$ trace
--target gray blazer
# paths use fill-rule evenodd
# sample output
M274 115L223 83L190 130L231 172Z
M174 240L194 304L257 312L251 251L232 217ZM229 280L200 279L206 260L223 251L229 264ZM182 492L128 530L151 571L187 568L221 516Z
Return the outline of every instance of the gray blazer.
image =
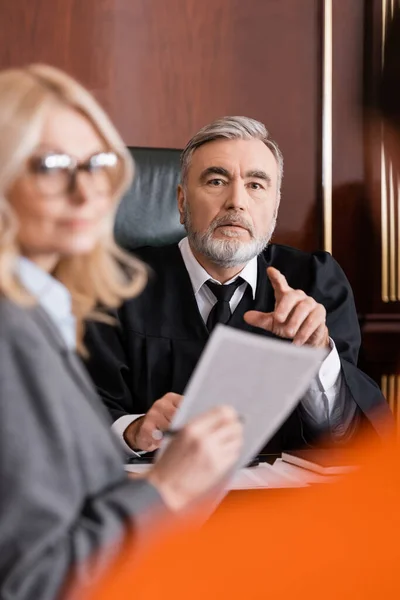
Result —
M151 507L163 509L162 501L156 490L147 482L130 480L125 476L121 451L110 430L108 416L77 356L66 347L59 333L43 309L39 307L24 309L2 298L0 302L0 600L50 600L60 597L72 571L78 581L87 582L122 543L127 532L145 524L145 512ZM96 557L89 570L86 560L93 553Z

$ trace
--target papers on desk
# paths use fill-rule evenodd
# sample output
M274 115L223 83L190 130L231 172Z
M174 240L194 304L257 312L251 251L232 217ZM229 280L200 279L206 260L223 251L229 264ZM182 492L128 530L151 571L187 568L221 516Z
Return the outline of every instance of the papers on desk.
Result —
M299 478L288 476L274 469L274 467L266 463L262 463L256 467L246 468L238 470L226 485L225 491L237 490L262 489L284 488L291 487L303 487L308 485ZM153 465L149 464L129 464L125 465L125 470L131 473L144 474Z
M274 467L266 463L261 463L257 467L245 468L241 469L235 473L227 487L227 491L234 490L259 489L289 488L296 487L304 487L306 484L299 479L287 476L275 470Z
M214 330L185 391L184 399L172 422L171 429L179 429L191 419L218 405L232 405L243 419L244 435L243 449L236 468L244 467L267 443L293 410L304 394L311 380L318 370L326 355L326 350L318 350L307 347L297 347L289 343L224 326L218 325ZM158 456L160 456L170 440L165 438Z
M275 471L282 476L291 478L304 486L307 486L311 484L330 483L337 481L337 477L330 475L322 475L288 463L279 458L275 462L273 466Z
M238 490L283 488L294 487L303 487L307 484L300 479L280 473L272 466L266 463L262 463L256 467L246 468L238 470L226 485L225 491ZM149 470L152 464L126 464L125 471L133 473L142 474Z
M139 474L144 474L151 468L152 464L152 463L148 462L150 463L129 464L125 464L124 467L125 471L127 472Z
M338 479L333 476L323 476L289 464L278 458L272 466L266 463L261 463L257 467L245 468L238 470L227 484L225 491L238 490L287 488L306 487L310 484L332 482ZM133 473L142 474L149 470L151 463L143 464L129 464L125 465L125 471Z
M293 451L288 451L282 454L282 461L322 475L337 475L354 472L358 468L354 463L354 456L349 450L344 448L318 449L305 449Z

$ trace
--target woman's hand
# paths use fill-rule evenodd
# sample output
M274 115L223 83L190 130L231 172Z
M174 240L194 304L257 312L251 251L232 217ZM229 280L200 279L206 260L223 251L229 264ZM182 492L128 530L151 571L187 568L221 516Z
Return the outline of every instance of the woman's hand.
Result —
M228 406L222 406L211 410L204 414L194 419L176 435L158 461L147 475L147 479L157 488L168 508L176 511L184 508L200 498L218 484L236 463L239 457L243 441L243 434L242 425L235 410Z

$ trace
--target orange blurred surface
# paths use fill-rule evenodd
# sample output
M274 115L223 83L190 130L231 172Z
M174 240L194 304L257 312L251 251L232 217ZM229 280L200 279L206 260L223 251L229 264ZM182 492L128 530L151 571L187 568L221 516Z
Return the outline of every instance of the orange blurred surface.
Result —
M366 443L359 451L358 458L366 463L356 474L348 476L338 483L303 489L261 491L231 494L208 522L200 529L187 525L159 539L141 556L133 562L134 546L128 548L89 600L117 600L131 596L138 600L174 600L227 598L330 599L400 599L400 452L397 444L378 451Z

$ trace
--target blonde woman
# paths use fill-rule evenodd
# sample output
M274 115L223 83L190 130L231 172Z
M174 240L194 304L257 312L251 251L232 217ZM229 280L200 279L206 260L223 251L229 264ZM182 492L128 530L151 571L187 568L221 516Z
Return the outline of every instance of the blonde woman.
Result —
M139 293L147 281L144 266L116 248L112 240L113 213L120 197L131 181L134 167L119 135L93 97L71 78L56 69L43 66L23 68L0 73L0 585L1 599L53 599L60 595L71 572L80 580L96 574L96 565L103 564L111 549L118 548L128 530L146 527L148 510L179 511L216 485L237 459L241 443L241 427L233 411L228 408L217 409L191 423L176 438L145 480L126 479L119 447L109 428L108 418L75 352L85 353L82 341L85 319L101 319L107 308L117 307L124 299Z

